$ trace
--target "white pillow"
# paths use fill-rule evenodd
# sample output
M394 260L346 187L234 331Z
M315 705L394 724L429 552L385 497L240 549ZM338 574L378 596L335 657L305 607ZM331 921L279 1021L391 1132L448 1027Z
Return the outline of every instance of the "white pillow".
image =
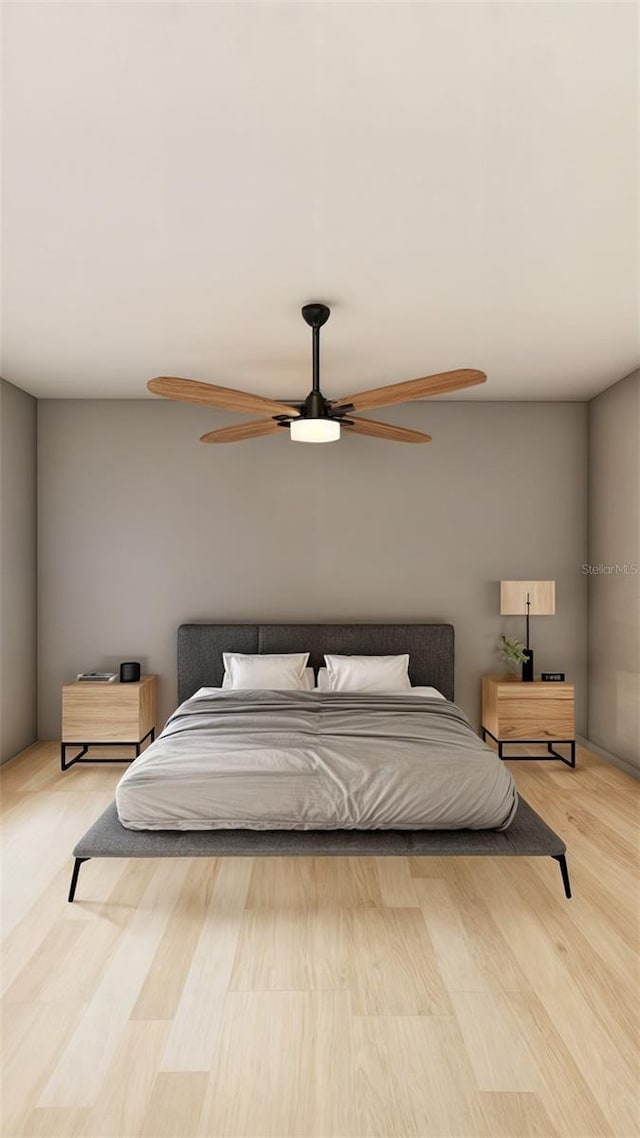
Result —
M225 676L229 677L228 686L235 690L307 690L304 673L308 662L309 653L288 654L251 654L223 653Z
M426 698L436 698L445 700L445 698L439 690L433 687L412 687L410 688L411 695ZM330 682L327 667L318 669L317 684L316 690L324 692L331 692Z
M363 656L325 655L330 690L336 692L378 692L411 691L411 686L408 673L409 654L393 656Z
M308 667L304 669L302 681L302 690L311 691L315 689L315 675L313 667ZM222 686L223 691L232 689L232 684L230 675L226 670L223 677Z

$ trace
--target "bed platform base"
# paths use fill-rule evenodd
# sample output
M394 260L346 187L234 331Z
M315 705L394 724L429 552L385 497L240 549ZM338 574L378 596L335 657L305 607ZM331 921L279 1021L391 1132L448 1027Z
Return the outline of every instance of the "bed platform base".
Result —
M115 803L110 805L73 849L74 863L68 901L74 902L81 865L92 858L225 857L412 856L550 856L559 863L566 899L572 898L565 843L520 796L516 816L506 831L482 830L334 830L330 831L254 830L142 831L126 829L119 821Z

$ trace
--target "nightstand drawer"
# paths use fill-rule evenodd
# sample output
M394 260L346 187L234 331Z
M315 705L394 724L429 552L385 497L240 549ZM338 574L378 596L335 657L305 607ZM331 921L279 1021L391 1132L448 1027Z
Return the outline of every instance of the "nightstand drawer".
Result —
M511 692L504 698L498 698L498 721L499 737L504 739L543 740L573 739L574 735L573 697L545 696L541 698L522 696Z
M574 698L574 685L564 682L543 682L538 680L528 683L507 680L507 681L492 684L497 698L501 702L507 700L511 701L525 698L527 702L544 704L550 699L572 703Z
M155 725L155 677L143 677L139 683L101 683L79 682L63 686L62 698L62 739L66 742L135 742L142 739Z

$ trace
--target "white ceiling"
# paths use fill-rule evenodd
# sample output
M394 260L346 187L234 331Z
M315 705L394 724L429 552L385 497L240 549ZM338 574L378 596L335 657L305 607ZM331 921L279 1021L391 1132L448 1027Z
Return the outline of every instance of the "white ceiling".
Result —
M631 3L72 3L5 3L4 133L3 376L41 397L141 397L151 375L176 374L282 397L304 397L310 386L310 334L298 314L301 303L322 299L334 308L323 338L323 388L328 396L453 368L476 367L488 371L489 383L461 397L495 399L584 399L611 384L638 365L637 210L637 7Z

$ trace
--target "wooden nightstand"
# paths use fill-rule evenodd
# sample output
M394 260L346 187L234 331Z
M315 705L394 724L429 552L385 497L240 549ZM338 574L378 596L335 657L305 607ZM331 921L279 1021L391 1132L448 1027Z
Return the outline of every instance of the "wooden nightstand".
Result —
M146 674L139 681L130 683L77 681L63 685L62 693L62 722L61 769L66 770L77 762L114 762L129 761L117 758L97 759L82 759L90 746L111 746L115 744L135 746L137 758L142 743L149 737L152 742L155 737L156 709L156 676ZM70 746L83 748L70 762L66 762L66 749Z
M482 677L482 722L481 733L483 740L488 735L497 743L499 758L538 759L559 759L568 766L575 767L574 686L565 682L522 681L518 678L507 675L487 675ZM509 743L538 743L546 743L547 753L542 755L512 756L504 755L504 746ZM570 759L553 749L560 744L567 744L570 749Z

